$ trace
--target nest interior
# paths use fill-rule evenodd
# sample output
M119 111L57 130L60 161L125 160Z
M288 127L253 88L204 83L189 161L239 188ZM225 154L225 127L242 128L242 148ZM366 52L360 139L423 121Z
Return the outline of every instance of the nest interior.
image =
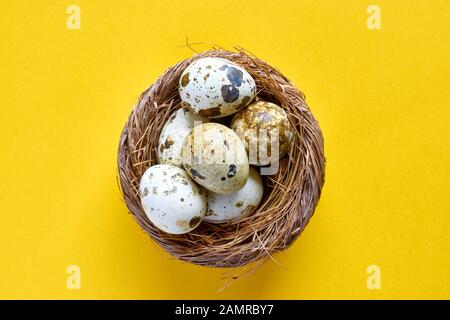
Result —
M242 50L235 52L223 50L211 50L198 54L171 67L152 85L142 93L121 134L118 153L118 176L123 198L131 214L144 231L163 248L178 259L199 265L211 267L238 267L254 261L264 261L274 253L285 249L297 238L310 220L319 199L324 181L325 165L322 134L319 126L305 101L305 96L283 75L265 62ZM149 221L142 208L138 191L140 179L145 170L156 163L156 150L161 129L172 112L181 107L181 103L178 91L179 78L185 68L196 59L204 57L220 57L233 61L246 69L255 80L257 87L258 97L277 104L286 110L294 130L293 144L289 154L280 160L278 172L271 176L263 176L265 187L263 200L254 214L242 220L216 224L203 222L192 232L182 235L171 235L159 230Z

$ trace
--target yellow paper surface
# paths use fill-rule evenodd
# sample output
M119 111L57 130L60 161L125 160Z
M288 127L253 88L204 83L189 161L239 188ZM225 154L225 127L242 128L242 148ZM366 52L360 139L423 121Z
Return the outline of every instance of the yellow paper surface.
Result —
M450 54L449 40L450 2L446 0L410 1L324 1L249 1L97 1L23 1L2 1L0 13L0 133L1 137L0 176L0 298L123 298L127 299L166 298L333 299L450 298L449 108ZM269 261L252 276L242 279L223 292L218 293L225 270L203 268L176 261L150 241L127 212L116 183L116 154L119 134L137 96L171 65L192 55L192 51L184 46L187 37L190 42L204 42L193 49L201 51L217 45L230 49L235 45L242 46L279 69L303 91L323 130L327 162L325 187L317 210L306 230L291 248L275 257L279 264ZM380 9L381 29L368 29L367 22L372 13L366 10L373 3ZM72 265L79 266L81 286L80 290L67 287ZM368 289L368 266L379 267L379 289ZM77 26L66 9L74 3L80 11L80 29L69 29Z

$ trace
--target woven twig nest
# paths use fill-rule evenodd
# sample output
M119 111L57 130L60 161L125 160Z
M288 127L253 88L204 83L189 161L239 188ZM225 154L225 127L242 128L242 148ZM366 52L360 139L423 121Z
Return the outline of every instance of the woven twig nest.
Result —
M171 67L152 85L141 95L121 134L118 153L118 168L119 180L125 203L133 216L144 231L163 248L177 258L194 264L211 267L238 267L254 261L263 261L276 252L283 250L293 243L308 223L319 199L324 181L325 158L323 152L323 138L318 124L305 101L305 96L281 73L266 63L243 51L233 52L222 50L211 50L196 55ZM289 154L281 159L278 172L271 176L263 176L265 188L263 200L254 214L242 220L216 224L203 222L192 232L181 235L172 235L159 230L148 219L142 208L138 191L141 176L147 168L156 163L156 148L161 129L172 112L181 107L178 86L180 76L185 68L195 60L204 57L221 57L232 61L245 68L255 80L259 98L275 103L285 109L295 130L293 144Z

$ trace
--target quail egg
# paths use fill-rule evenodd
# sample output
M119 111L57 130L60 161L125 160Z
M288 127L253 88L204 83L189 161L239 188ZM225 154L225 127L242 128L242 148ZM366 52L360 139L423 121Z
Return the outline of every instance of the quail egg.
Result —
M175 166L163 164L159 164L151 167L144 172L140 182L139 191L142 207L149 220L158 228L170 234L183 234L191 231L199 225L206 211L206 199L203 191L195 184L184 170Z
M244 143L249 157L249 163L253 165L267 165L277 161L289 151L293 138L293 129L286 112L276 104L265 101L258 101L251 104L246 108L235 115L232 120L230 126L236 133Z
M235 113L247 106L254 98L256 94L256 85L254 80L246 70L238 65L228 60L220 58L206 57L208 58L201 58L195 61L185 69L180 78L179 85L179 93L184 105L190 108L197 113L212 118L218 118L227 116Z
M208 191L206 195L207 199L207 211L204 220L209 222L218 223L225 222L231 220L238 220L246 217L254 213L254 212L258 207L263 195L263 185L261 177L255 168L250 167L249 176L245 185L242 189L235 193L231 194L218 194Z
M237 192L244 186L247 180L249 172L249 166L247 156L244 145L237 135L230 129L223 125L216 123L205 123L194 128L185 140L183 148L183 165L187 172L193 179L196 182L207 189L216 193L225 194Z
M184 140L194 126L201 124L204 122L209 122L207 118L196 114L192 111L186 108L180 108L172 114L162 129L159 139L157 151L157 156L159 164L170 164L175 166L182 167L182 148Z

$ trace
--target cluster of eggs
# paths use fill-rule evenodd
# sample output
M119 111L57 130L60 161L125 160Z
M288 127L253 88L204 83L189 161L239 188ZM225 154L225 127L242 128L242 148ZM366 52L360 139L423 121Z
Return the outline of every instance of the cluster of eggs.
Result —
M183 106L173 113L162 128L157 149L158 164L147 169L141 178L139 190L142 207L150 221L161 230L173 234L182 234L192 231L203 221L218 223L242 219L254 213L262 200L264 188L262 178L254 166L270 165L274 159L272 150L274 143L267 138L277 137L277 153L279 158L288 152L292 141L293 131L286 112L275 104L265 101L256 101L256 83L249 73L242 67L228 60L210 57L198 59L188 66L181 75L179 82L179 93ZM216 118L222 118L234 115L229 128L221 123ZM257 157L252 157L253 146L257 146Z

